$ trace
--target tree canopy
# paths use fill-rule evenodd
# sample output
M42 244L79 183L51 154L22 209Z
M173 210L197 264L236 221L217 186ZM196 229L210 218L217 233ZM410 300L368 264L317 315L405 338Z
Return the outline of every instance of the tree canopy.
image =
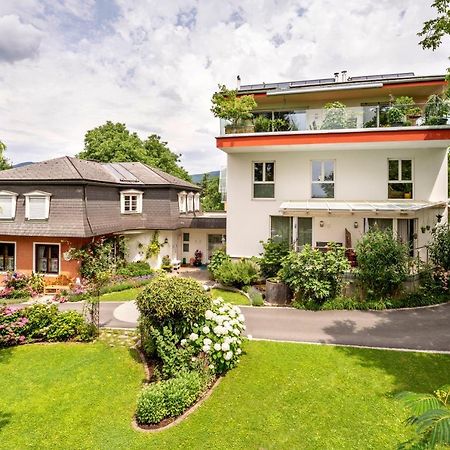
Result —
M202 198L201 196L202 209L205 211L214 211L223 210L224 206L222 202L221 194L219 191L219 177L212 177L207 174L204 174L200 185L202 189Z
M11 165L4 155L4 151L5 152L7 147L6 146L1 140L0 143L0 170L10 169L12 167Z
M436 9L438 14L436 18L428 20L424 23L422 31L417 35L424 38L418 43L425 49L429 49L436 50L441 44L443 39L446 35L450 35L450 0L435 0L431 6Z
M166 142L162 141L160 136L153 134L142 140L137 133L129 131L125 124L108 121L106 123L89 131L85 134L84 145L84 150L76 156L82 159L94 160L101 162L141 162L183 179L187 181L191 181L190 177L186 170L179 165L180 160L180 156L169 149Z

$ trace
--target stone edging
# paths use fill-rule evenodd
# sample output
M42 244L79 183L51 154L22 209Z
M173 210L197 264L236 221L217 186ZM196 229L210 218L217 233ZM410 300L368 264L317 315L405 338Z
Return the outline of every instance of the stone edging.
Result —
M176 418L171 422L163 426L148 429L140 426L134 416L132 422L132 428L136 431L146 433L156 433L170 428L177 425L199 408L210 396L215 389L220 383L223 377L218 377L215 381L211 387L189 408L181 415Z

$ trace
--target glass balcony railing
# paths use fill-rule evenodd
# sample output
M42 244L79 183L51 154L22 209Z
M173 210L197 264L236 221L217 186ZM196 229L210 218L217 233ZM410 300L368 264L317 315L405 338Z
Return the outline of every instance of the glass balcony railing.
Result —
M430 125L429 126L450 124L447 114L425 114L425 104L412 104L410 105L374 106L340 107L286 111L274 111L254 112L252 119L235 123L222 119L220 123L220 135L243 133L298 132L320 130L335 130L392 127L400 127Z

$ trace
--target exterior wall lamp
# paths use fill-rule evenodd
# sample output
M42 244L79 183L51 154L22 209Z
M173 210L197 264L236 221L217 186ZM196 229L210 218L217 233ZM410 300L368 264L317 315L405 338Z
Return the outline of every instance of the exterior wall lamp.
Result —
M442 218L443 218L443 215L439 214L436 215L437 221L437 223L440 223Z
M319 223L319 225L322 229L324 226L324 222L322 219Z
M359 226L359 225L358 221L355 221L354 223L354 227L356 230Z

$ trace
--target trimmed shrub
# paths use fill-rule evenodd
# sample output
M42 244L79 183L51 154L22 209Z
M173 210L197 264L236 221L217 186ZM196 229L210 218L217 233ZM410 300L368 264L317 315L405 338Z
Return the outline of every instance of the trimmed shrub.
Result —
M205 375L198 372L183 372L176 377L171 379L152 384L142 390L138 398L137 404L136 417L137 422L141 424L155 424L168 417L175 417L180 415L195 403L207 386L209 379Z
M281 268L282 259L289 253L289 246L288 242L284 241L280 242L275 242L270 238L267 242L262 242L263 250L264 250L259 261L261 269L262 276L265 278L269 278L276 277L278 273Z
M247 292L250 298L252 306L262 306L264 303L264 301L262 293L257 289L253 287L251 287Z
M164 327L169 327L173 332L183 334L191 327L193 323L201 319L211 303L211 300L201 284L195 280L187 278L169 277L161 275L152 279L144 290L137 296L137 305L142 317L148 319L141 324L146 327L154 326L160 329Z
M313 249L310 245L305 245L301 252L291 252L283 259L280 274L281 279L297 294L297 300L305 302L310 301L320 304L339 295L342 287L344 272L350 270L350 265L346 257L344 248L330 242L328 251L323 252L317 249Z
M116 270L116 274L127 277L137 277L142 276L149 275L153 273L153 271L149 264L145 261L139 261L135 262L131 262Z
M389 297L396 293L405 279L408 272L408 254L407 247L396 239L393 235L391 230L382 231L375 229L365 234L356 245L356 253L358 265L356 271L357 277L366 293L369 299L377 299Z
M233 262L229 260L223 262L215 273L215 279L222 284L226 286L233 286L237 288L241 288L244 286L252 284L259 280L260 276L260 271L259 266L255 261L248 259L243 259L237 262Z

